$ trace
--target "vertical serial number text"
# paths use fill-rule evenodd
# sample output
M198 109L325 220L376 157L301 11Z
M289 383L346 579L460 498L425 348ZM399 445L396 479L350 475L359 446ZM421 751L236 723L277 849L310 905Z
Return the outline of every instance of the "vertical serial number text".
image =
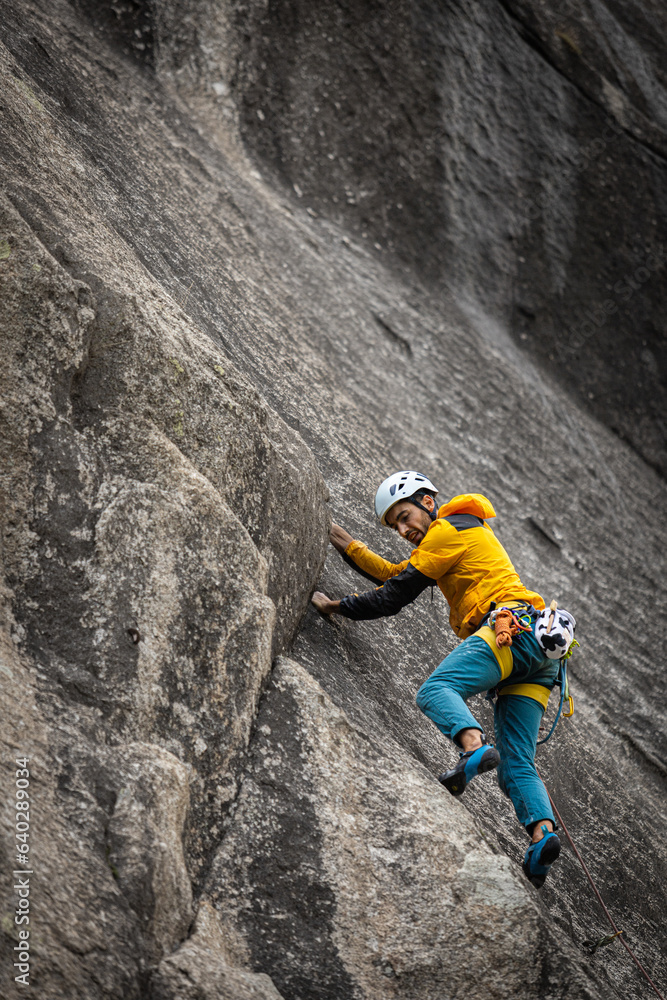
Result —
M30 773L28 767L29 757L18 757L15 761L16 766L15 811L16 860L17 868L13 873L17 903L14 922L18 930L18 943L13 950L14 957L15 981L29 987L30 963L30 930L30 877L33 873L30 867Z

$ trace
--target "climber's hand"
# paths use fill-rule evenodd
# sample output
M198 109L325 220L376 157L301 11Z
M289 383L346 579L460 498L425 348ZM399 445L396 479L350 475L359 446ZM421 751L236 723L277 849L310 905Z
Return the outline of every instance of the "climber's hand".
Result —
M326 615L337 612L340 606L340 601L330 600L326 595L321 592L315 592L312 597L311 601L315 608L321 613Z

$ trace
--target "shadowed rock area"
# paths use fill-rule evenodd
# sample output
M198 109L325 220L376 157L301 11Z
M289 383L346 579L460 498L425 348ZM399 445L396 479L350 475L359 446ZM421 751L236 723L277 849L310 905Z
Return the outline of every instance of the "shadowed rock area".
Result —
M538 765L619 927L658 985L666 985L665 674L661 664L665 613L664 248L667 130L664 8L651 0L621 4L467 3L123 2L0 2L0 290L3 355L0 401L2 780L1 996L22 996L11 965L16 944L16 756L30 757L30 989L37 998L196 1000L400 1000L642 998L653 994L617 942L591 955L583 945L609 928L569 848L538 895L520 873L525 839L491 775L454 801L435 779L456 754L414 705L415 690L455 643L439 593L382 622L326 621L307 604L315 585L335 597L367 586L326 545L331 518L390 558L408 554L371 516L376 483L396 468L421 468L448 497L475 490L493 499L497 530L526 584L574 611L581 645L570 670L577 711L538 754ZM491 728L490 712L479 697L473 706Z

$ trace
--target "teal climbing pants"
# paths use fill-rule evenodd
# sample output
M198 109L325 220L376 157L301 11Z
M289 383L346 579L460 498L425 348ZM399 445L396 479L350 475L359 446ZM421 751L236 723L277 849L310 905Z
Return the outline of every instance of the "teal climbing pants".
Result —
M558 661L546 660L532 633L523 633L513 639L513 670L502 683L500 667L489 645L479 636L470 636L444 659L418 691L417 705L447 737L457 742L458 733L467 728L483 729L466 705L466 700L474 694L520 683L538 684L551 690L558 675ZM555 822L546 790L536 771L534 760L540 724L544 710L541 702L519 694L501 694L496 699L494 717L496 745L502 760L496 772L501 789L511 800L519 820L530 833L537 820L548 819Z

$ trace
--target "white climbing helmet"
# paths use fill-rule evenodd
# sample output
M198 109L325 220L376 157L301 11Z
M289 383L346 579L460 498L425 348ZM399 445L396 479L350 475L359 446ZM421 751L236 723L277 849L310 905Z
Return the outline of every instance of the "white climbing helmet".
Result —
M398 501L410 499L413 495L421 490L425 490L437 496L438 490L424 475L414 471L398 471L383 481L377 491L375 499L375 512L381 523L386 526L386 514Z

